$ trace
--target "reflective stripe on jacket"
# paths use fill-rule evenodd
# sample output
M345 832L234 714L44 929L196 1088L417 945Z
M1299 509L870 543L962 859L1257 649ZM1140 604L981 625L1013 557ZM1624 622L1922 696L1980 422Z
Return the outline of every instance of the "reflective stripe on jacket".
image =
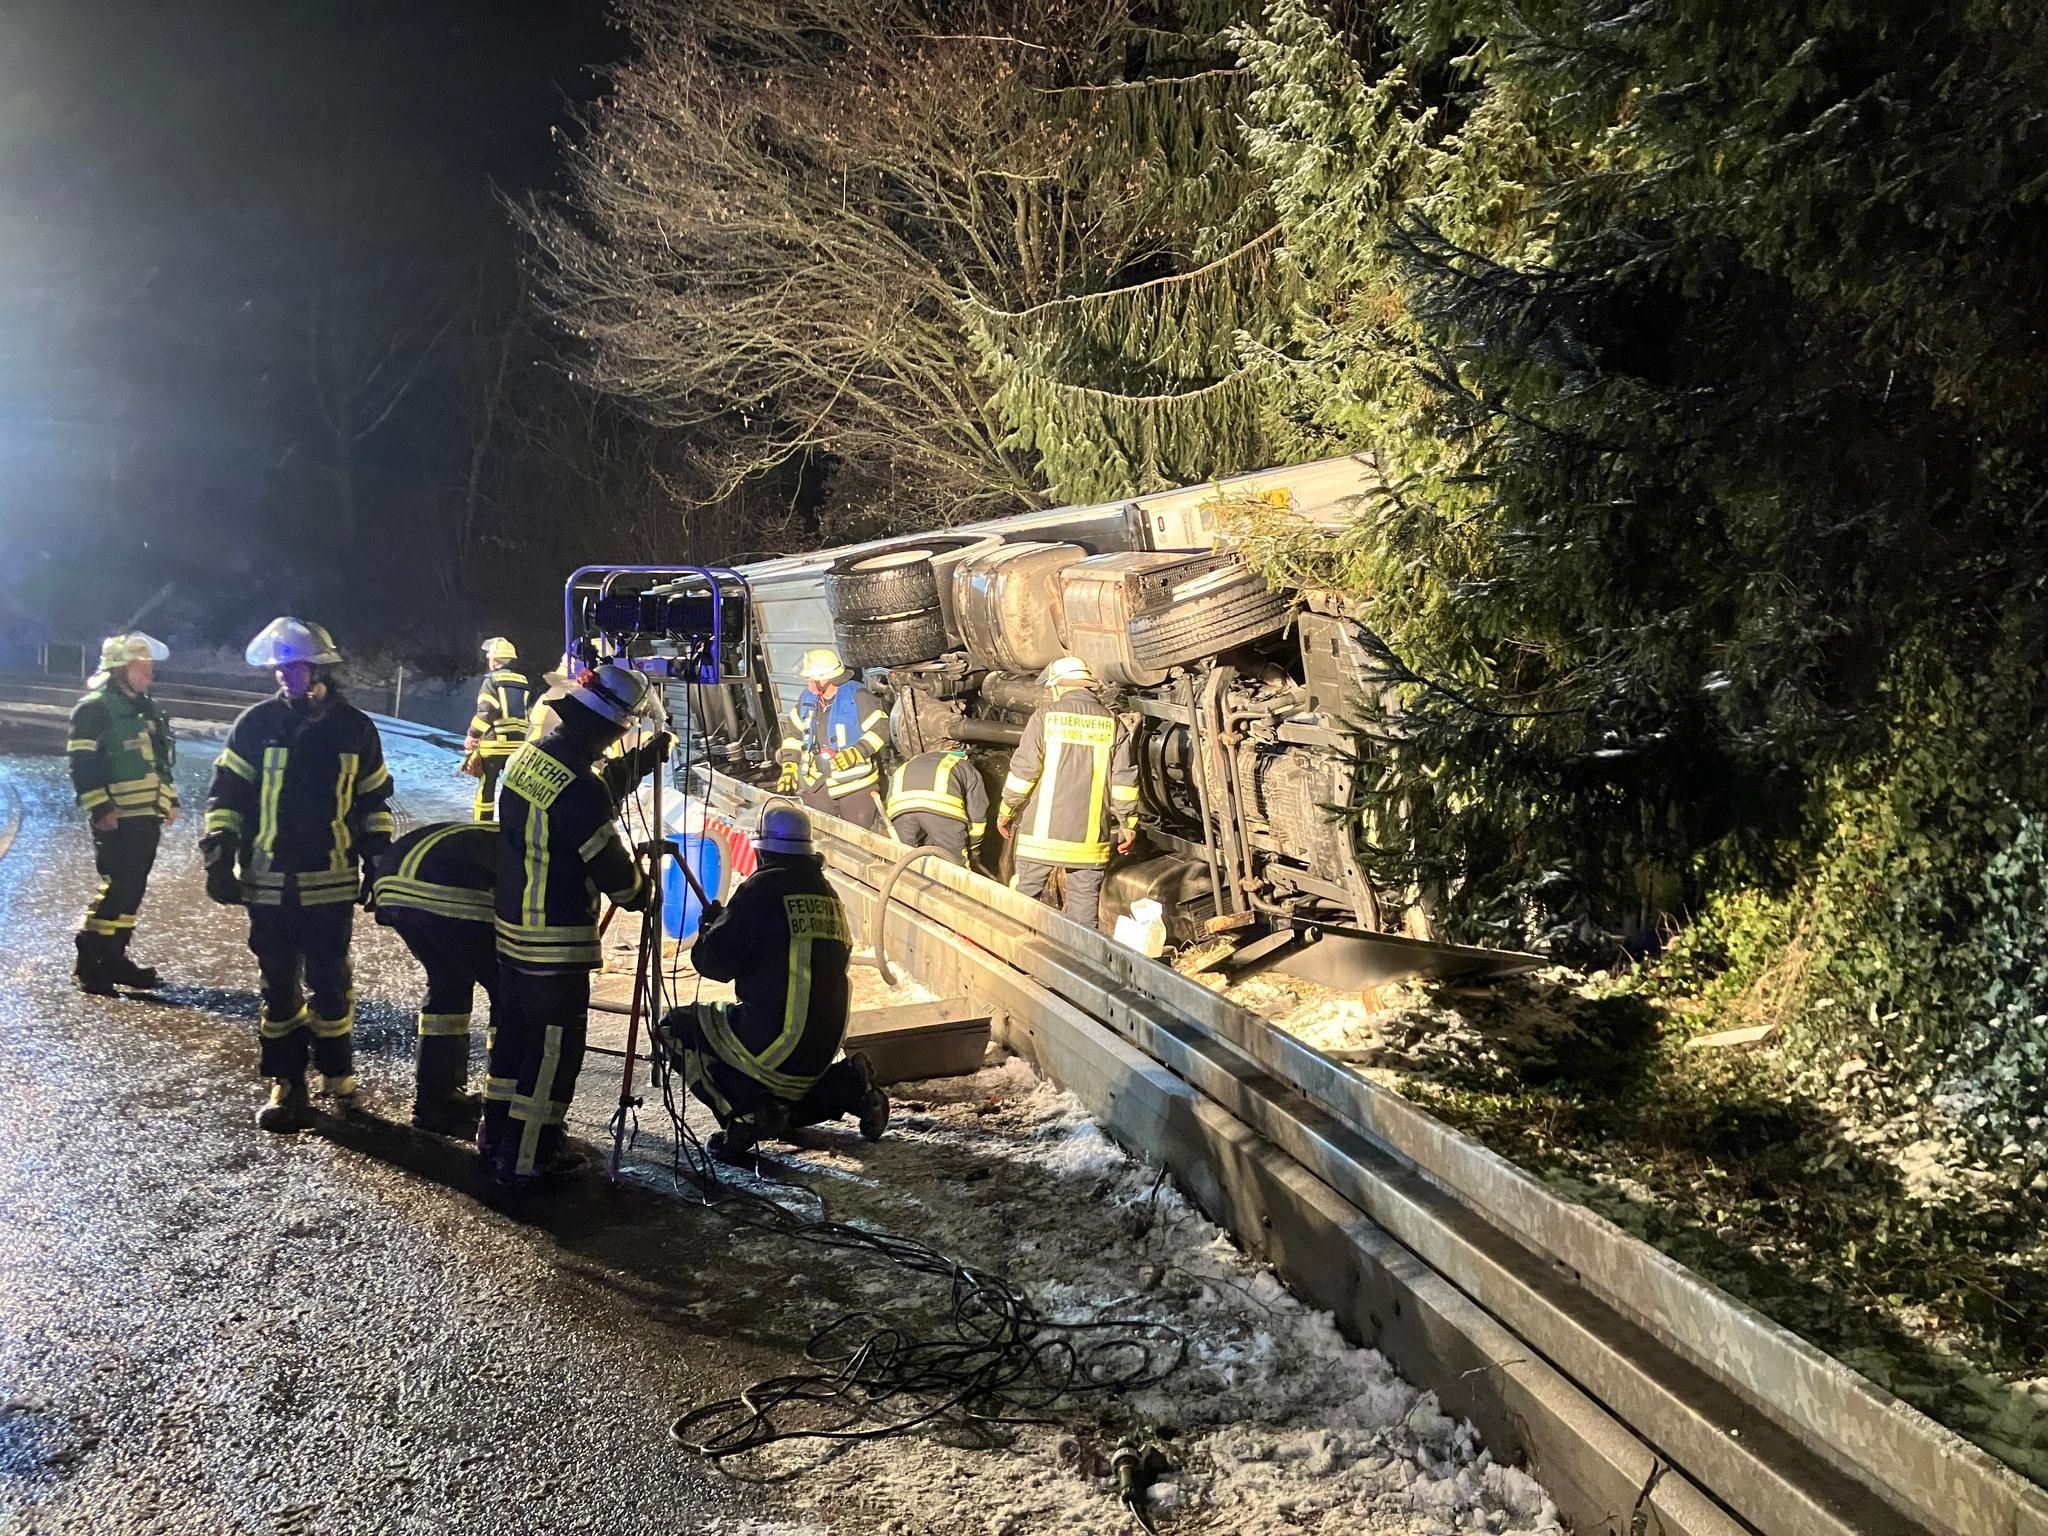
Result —
M237 719L215 765L202 841L208 847L226 841L235 847L245 902L257 905L320 905L355 901L358 889L357 861L373 857L391 842L394 824L389 805L393 787L374 722L330 687L324 700L274 698L250 707Z
M488 925L494 922L499 830L495 824L470 821L430 825L411 831L378 858L371 897L379 922L390 923L388 914L407 909Z
M818 695L806 691L786 717L778 762L798 764L800 787L810 791L822 781L833 800L880 784L878 759L886 744L887 712L864 685L851 680L839 683L829 704L820 710ZM829 750L834 755L833 765L828 773L821 754Z
M486 756L511 756L527 736L530 682L523 674L509 666L490 672L484 677L476 701L475 713L469 727L469 734L477 740L479 752Z
M936 814L965 824L970 838L979 840L985 829L988 812L988 795L982 776L963 750L923 753L899 766L892 775L885 811L890 819L917 812Z
M796 1100L822 1076L841 1047L848 1017L851 934L846 915L817 858L763 854L760 867L736 889L729 905L704 928L692 952L692 967L707 979L734 982L737 1002L731 1010L705 1010L704 1039L715 1055L786 1101Z
M1001 798L1006 812L1019 813L1015 850L1018 859L1065 866L1105 865L1110 858L1110 823L1134 827L1138 801L1137 779L1131 732L1103 702L1084 689L1067 689L1032 715L1013 754Z
M161 817L180 804L174 779L175 747L168 719L148 695L134 695L110 684L81 696L72 713L67 743L70 774L78 806L95 816L111 805L122 818Z
M593 767L590 744L560 729L539 742L522 745L507 763L500 783L495 909L497 942L500 959L517 969L544 973L596 969L600 963L598 916L600 891L621 906L637 906L647 899L646 878L627 848L615 820L616 798ZM638 764L638 758L620 760L622 777Z

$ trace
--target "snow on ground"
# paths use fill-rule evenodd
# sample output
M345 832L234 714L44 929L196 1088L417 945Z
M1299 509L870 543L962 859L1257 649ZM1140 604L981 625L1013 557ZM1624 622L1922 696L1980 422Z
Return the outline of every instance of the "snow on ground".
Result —
M783 1479L797 1506L831 1536L966 1531L998 1536L1058 1530L1073 1536L1127 1536L1139 1527L1117 1501L1107 1462L1120 1437L1135 1430L1173 1464L1151 1489L1147 1509L1161 1527L1267 1536L1306 1531L1419 1533L1560 1531L1556 1509L1530 1476L1493 1462L1470 1428L1443 1415L1434 1395L1407 1384L1380 1354L1349 1345L1328 1314L1306 1308L1150 1168L1116 1147L1073 1096L1040 1081L1025 1063L991 1048L991 1064L972 1077L899 1085L891 1134L874 1147L828 1131L788 1160L800 1177L828 1194L835 1216L917 1235L960 1260L1005 1274L1053 1319L1140 1318L1173 1326L1188 1339L1187 1363L1160 1385L1072 1410L1064 1427L1022 1427L1006 1449L955 1446L922 1434L835 1450L816 1442L785 1442L728 1467L743 1476ZM916 1325L921 1282L879 1264L853 1280L861 1303ZM666 1142L658 1139L641 1153L665 1163ZM792 1526L786 1536L813 1536L813 1526ZM841 1304L819 1304L819 1322Z

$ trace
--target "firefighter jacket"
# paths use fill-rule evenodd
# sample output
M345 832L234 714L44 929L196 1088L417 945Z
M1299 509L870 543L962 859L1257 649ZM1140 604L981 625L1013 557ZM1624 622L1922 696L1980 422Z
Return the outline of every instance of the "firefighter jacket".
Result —
M530 681L512 665L487 673L481 684L468 734L475 741L477 752L488 757L509 757L527 739Z
M738 887L727 906L706 924L692 952L693 967L706 979L734 982L737 1001L731 1009L704 1008L704 1039L715 1055L786 1101L798 1099L825 1073L841 1046L848 1018L851 936L846 914L816 857L763 853L759 868Z
M1005 814L1018 814L1015 853L1017 859L1064 866L1101 866L1109 862L1111 820L1127 829L1134 828L1138 801L1137 777L1131 732L1106 704L1084 689L1066 689L1033 714L1013 755L1001 796Z
M497 944L501 961L522 972L555 973L596 969L599 965L598 914L600 892L623 908L644 906L650 894L646 878L624 842L615 820L617 797L593 766L596 744L579 733L559 729L542 740L521 746L505 767L500 787L495 905ZM617 761L621 777L641 767L641 753ZM637 783L637 772L624 785Z
M888 715L867 687L850 679L838 685L829 704L822 704L817 695L807 690L786 717L778 763L798 765L800 789L810 793L822 780L831 799L839 799L880 783L878 757L885 747ZM829 770L821 754L833 754Z
M388 924L399 910L411 910L487 925L495 921L494 893L497 880L499 829L496 824L469 821L431 825L416 829L397 841L376 860L370 901L380 923Z
M891 820L913 813L933 814L964 824L969 841L980 839L985 830L988 812L988 795L981 775L963 750L924 753L899 766L891 777L885 812Z
M180 804L173 774L175 749L169 721L152 699L109 684L85 694L73 709L67 743L71 779L79 807L95 817L111 805L122 819L161 818Z
M236 721L214 769L202 842L210 856L230 848L239 870L244 902L264 906L353 903L358 893L358 861L374 858L391 840L394 824L389 805L393 787L375 724L330 685L324 698L291 700L283 694L250 707Z
M486 925L496 922L495 893L498 878L500 830L498 824L467 821L428 825L407 834L378 857L370 900L380 922L390 922L386 914L406 908ZM660 765L656 741L629 758L608 758L595 770L616 815L617 805L647 773Z

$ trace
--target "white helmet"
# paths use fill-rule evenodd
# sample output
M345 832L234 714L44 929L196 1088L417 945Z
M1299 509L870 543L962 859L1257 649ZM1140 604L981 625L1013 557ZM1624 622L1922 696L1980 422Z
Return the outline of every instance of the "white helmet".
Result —
M567 696L576 700L604 719L625 731L646 709L651 686L645 676L626 667L607 662L592 670L584 670L576 676Z
M250 641L245 652L246 663L253 668L269 669L295 662L323 665L337 665L342 659L330 634L323 626L289 617L280 617L275 619Z
M483 642L481 650L488 661L511 661L517 659L517 649L511 639L498 635Z
M1039 678L1042 687L1052 688L1068 685L1087 685L1096 682L1095 675L1087 662L1076 656L1063 656L1046 667Z
M806 651L800 663L800 675L806 682L821 683L835 682L846 674L846 668L838 652L830 647L821 647Z
M786 801L773 801L763 810L754 842L757 852L805 855L813 853L811 818L806 810Z
M98 670L88 680L89 686L97 688L104 685L113 671L135 661L162 661L169 656L168 646L143 632L127 632L106 637L103 641Z

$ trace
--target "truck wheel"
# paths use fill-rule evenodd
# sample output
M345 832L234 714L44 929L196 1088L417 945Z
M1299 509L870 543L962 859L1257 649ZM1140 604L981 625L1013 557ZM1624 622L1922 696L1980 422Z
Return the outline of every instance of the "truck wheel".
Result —
M1260 585L1234 587L1132 619L1130 626L1130 650L1137 660L1151 667L1166 667L1256 640L1283 628L1290 614L1289 599Z
M935 607L929 610L870 620L834 624L842 661L853 670L902 666L934 660L947 649L947 636L943 617Z
M940 575L933 558L952 554L980 541L976 536L954 535L920 539L846 555L826 569L824 584L828 607L836 621L851 622L884 619L941 608Z

